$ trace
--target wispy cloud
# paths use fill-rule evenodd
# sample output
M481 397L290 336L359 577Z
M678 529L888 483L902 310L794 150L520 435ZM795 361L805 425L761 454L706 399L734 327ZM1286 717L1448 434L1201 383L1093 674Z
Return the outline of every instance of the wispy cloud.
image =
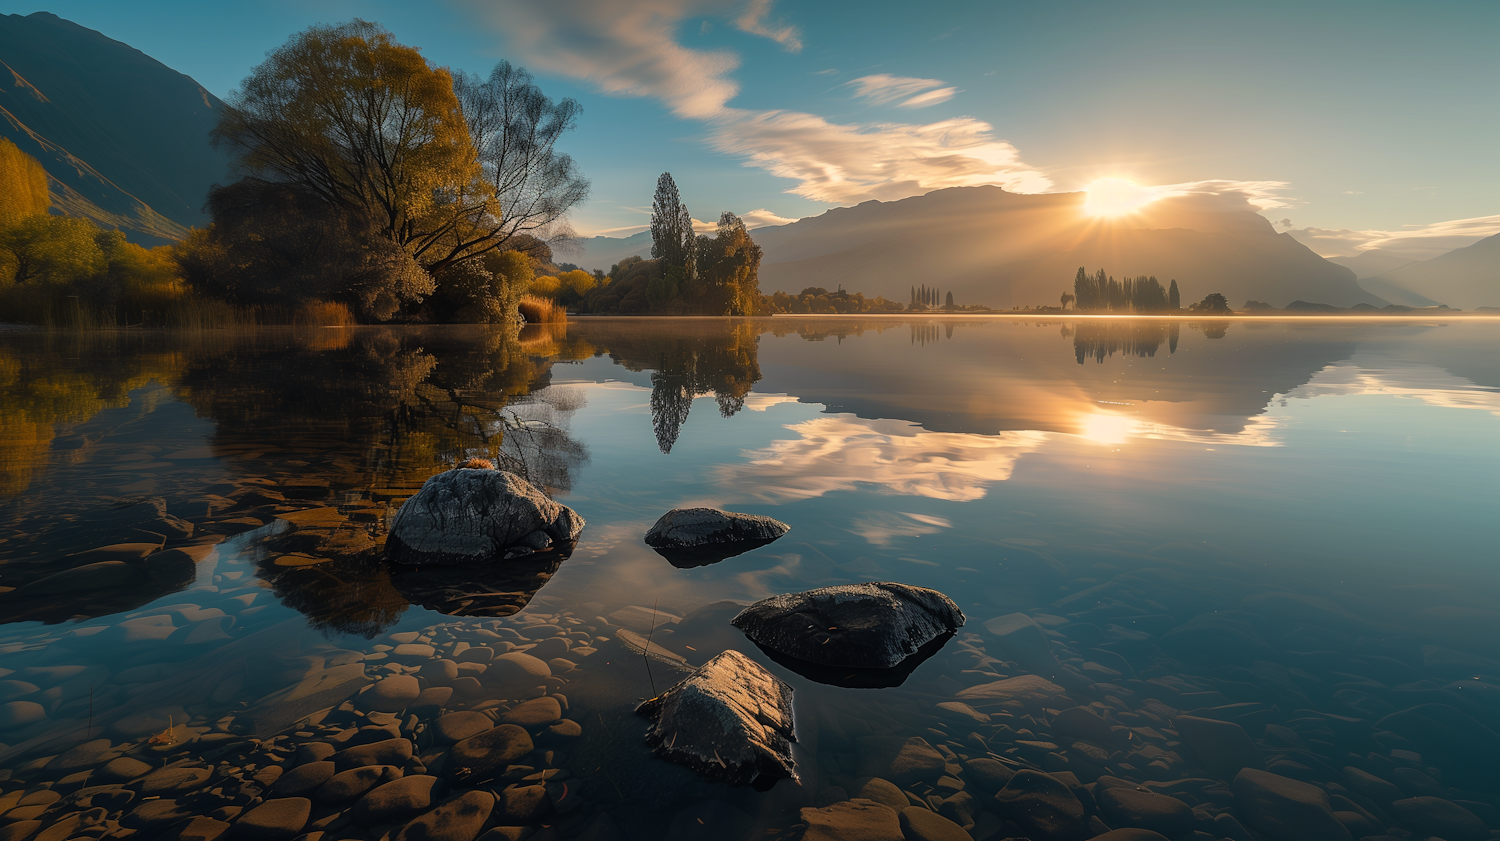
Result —
M816 115L783 110L759 111L729 108L739 86L732 76L740 58L732 52L696 50L680 44L676 33L686 20L700 16L727 18L745 32L773 39L791 51L802 47L797 28L771 21L769 0L460 0L491 26L528 65L546 72L586 80L605 94L657 98L679 116L705 122L712 147L795 183L787 192L818 201L835 203L899 199L947 187L995 184L1019 192L1043 192L1053 185L1045 175L1022 162L1014 146L994 136L992 125L968 116L931 123L836 124ZM919 107L947 100L957 91L940 81L889 76L906 86L894 101L904 107ZM863 86L876 95L880 85Z
M735 20L736 27L744 32L768 38L780 44L789 52L795 53L800 52L803 46L800 33L796 27L779 23L772 23L767 20L773 0L749 0L743 11Z
M763 227L783 225L798 221L794 218L784 217L765 209L761 208L740 215L747 229L753 229Z
M949 187L995 184L1017 192L1044 192L1053 185L1046 175L1024 163L1013 145L995 137L990 124L965 116L929 124L884 123L867 125L833 123L813 114L788 111L741 111L717 124L710 136L711 145L725 153L742 157L749 164L798 183L786 191L816 201L843 204L872 200L894 200Z
M1354 256L1361 252L1376 249L1417 259L1425 259L1463 247L1500 232L1500 214L1409 226L1396 230L1372 230L1330 229L1310 227L1287 231L1296 239L1323 256Z
M945 85L941 80L896 76L888 74L876 74L852 80L845 85L854 88L856 97L862 98L874 104L884 104L897 103L897 107L908 108L919 108L937 104L951 99L957 92L957 88Z

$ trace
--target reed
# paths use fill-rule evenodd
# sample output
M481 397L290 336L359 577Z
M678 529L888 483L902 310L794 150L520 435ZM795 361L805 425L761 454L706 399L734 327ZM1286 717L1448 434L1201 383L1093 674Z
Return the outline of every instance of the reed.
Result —
M562 323L567 321L567 314L566 309L550 299L532 295L527 295L522 297L518 303L519 310L524 320L528 323Z

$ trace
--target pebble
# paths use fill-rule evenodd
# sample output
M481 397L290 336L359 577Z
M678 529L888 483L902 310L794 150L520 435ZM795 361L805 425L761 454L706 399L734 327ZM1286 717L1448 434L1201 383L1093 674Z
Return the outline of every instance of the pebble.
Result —
M913 806L909 806L899 812L899 820L905 841L971 841L971 837L962 827L950 820L925 808Z
M529 734L521 727L510 724L502 725L459 742L450 750L447 760L448 776L461 779L483 777L514 763L532 750L533 744Z
M570 646L565 637L551 637L540 641L524 653L545 661L549 661L554 658L563 657L569 653Z
M991 795L1003 788L1015 773L1013 769L1003 763L987 757L980 757L965 761L963 765L967 773L969 780L973 782L984 792Z
M513 786L502 791L497 802L498 812L497 818L503 823L521 825L533 824L546 815L551 805L547 795L546 787L541 785L528 786Z
M488 730L494 727L494 721L482 713L471 711L461 711L446 714L437 719L434 725L435 734L441 740L447 743L455 743Z
M12 701L0 705L0 732L12 730L43 720L47 717L45 709L40 704L30 701Z
M858 777L879 777L890 780L899 785L906 785L920 781L933 782L945 772L945 758L922 737L869 736L857 739Z
M273 797L303 796L317 790L336 774L337 768L334 762L324 760L302 764L285 773L270 787L268 794Z
M392 841L474 841L490 816L495 803L494 795L486 791L472 790L413 820L394 835Z
M1170 841L1172 840L1154 831L1136 828L1125 828L1110 831L1093 837L1090 841ZM1231 841L1238 841L1236 838ZM1250 841L1247 836L1246 841Z
M33 683L17 680L0 680L0 702L10 701L30 695L38 691L39 687Z
M311 813L312 803L305 797L288 797L265 801L241 816L234 826L234 836L251 841L283 841L299 834L306 825Z
M899 787L887 780L879 778L866 778L855 781L855 791L852 799L863 799L882 804L896 811L906 808L910 804L905 795Z
M1112 827L1148 829L1170 837L1176 837L1193 831L1195 820L1191 807L1176 798L1153 792L1121 787L1100 788L1094 791L1100 817Z
M1001 814L1026 830L1046 838L1088 838L1088 821L1082 804L1066 783L1053 776L1036 771L1026 769L1017 772L995 796Z
M1259 770L1264 768L1261 753L1246 731L1237 723L1186 715L1173 718L1173 723L1200 766L1218 779L1231 780L1244 768Z
M163 841L219 841L232 827L229 823L203 816L197 816L169 834Z
M1422 836L1436 836L1448 841L1484 841L1490 837L1490 830L1483 821L1471 812L1448 800L1429 795L1395 801L1389 805L1390 814L1399 826Z
M437 777L425 775L410 775L378 786L370 791L356 804L351 813L353 818L362 825L369 826L406 820L429 810L446 788Z
M144 830L157 830L194 816L191 810L172 799L157 799L144 802L137 806L120 820L121 825L131 829Z
M550 696L545 696L522 703L503 715L501 722L530 728L553 724L562 718L562 709L557 699Z
M403 766L413 755L412 742L405 738L394 738L352 747L333 754L330 758L340 771L360 767L374 765L390 765Z
M336 752L336 748L325 742L308 742L298 747L293 759L295 765L301 765L326 760Z
M95 776L101 780L125 782L149 773L153 770L153 766L139 760L129 757L118 757L107 762L95 772Z
M366 691L358 696L356 703L363 709L370 711L393 713L402 711L421 694L421 687L416 677L403 674L398 674L386 677L376 682Z
M211 773L210 769L196 766L176 766L159 769L150 773L141 781L139 789L142 796L150 797L155 796L164 797L198 788L209 779Z
M328 806L344 804L359 799L376 786L399 779L403 776L402 769L391 765L374 765L343 771L333 776L317 790L312 797L319 805Z
M564 740L577 738L581 736L583 732L581 725L574 720L565 719L547 728L547 733L550 737Z
M458 666L455 661L447 659L436 659L423 664L418 671L417 676L433 685L446 685L458 677L459 673Z
M800 810L801 819L807 826L801 841L904 841L901 823L895 810L869 800L852 800L822 808L804 808Z
M1350 835L1333 813L1326 793L1317 786L1247 767L1238 773L1232 783L1238 815L1248 827L1284 841L1348 841Z

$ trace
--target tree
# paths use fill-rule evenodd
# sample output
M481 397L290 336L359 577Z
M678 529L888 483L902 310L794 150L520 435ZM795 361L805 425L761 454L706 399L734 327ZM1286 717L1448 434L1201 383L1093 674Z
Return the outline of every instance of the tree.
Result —
M500 249L510 239L529 231L542 238L569 235L564 215L587 195L587 185L570 159L554 150L556 139L574 126L579 107L569 99L556 104L542 95L525 71L502 62L486 82L432 66L416 49L403 46L379 25L357 19L347 24L312 26L269 55L235 91L212 137L236 154L236 170L249 186L234 199L275 198L260 211L270 213L290 192L300 196L290 203L315 217L339 216L339 221L314 220L299 227L339 229L372 252L355 262L391 270L381 294L371 295L345 289L343 297L377 302L370 314L393 313L391 297L401 306L421 299L432 286L415 275L424 271L442 282L450 268ZM454 273L455 282L468 283L475 271Z
M1065 291L1060 295L1061 308L1065 310L1067 309L1068 304L1075 300L1075 295Z
M1229 314L1233 311L1228 304L1226 297L1220 293L1211 293L1200 302L1189 307L1189 312Z
M742 220L732 212L724 211L719 220L716 235L700 237L697 245L703 300L698 302L700 311L712 315L754 315L760 298L758 279L758 270L762 255L761 249L748 234Z
M101 232L88 220L42 214L27 217L0 232L0 251L14 271L13 278L16 284L39 283L66 284L104 274L109 264L95 238Z
M1181 310L1180 294L1177 283L1175 279L1171 280L1168 296L1169 306L1171 310Z
M955 306L953 295L951 291L946 293L946 297L944 307L947 310L953 310Z
M27 217L46 214L50 206L50 199L46 172L39 161L24 152L8 139L0 138L0 227L8 227Z
M660 260L666 269L681 267L685 279L691 275L692 254L696 239L690 214L681 199L677 186L670 173L662 173L658 180L652 206L651 231L653 243L651 252L653 258Z

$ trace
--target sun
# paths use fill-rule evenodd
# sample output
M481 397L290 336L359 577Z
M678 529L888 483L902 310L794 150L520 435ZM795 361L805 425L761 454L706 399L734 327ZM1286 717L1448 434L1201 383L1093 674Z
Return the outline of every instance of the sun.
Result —
M1134 212L1160 197L1156 192L1126 179L1117 177L1104 177L1094 181L1085 188L1086 196L1083 209L1089 216L1104 217L1119 217Z
M1116 444L1123 443L1129 439L1137 428L1137 423L1133 418L1105 412L1097 412L1080 420L1081 429L1079 433L1082 437L1100 444Z

